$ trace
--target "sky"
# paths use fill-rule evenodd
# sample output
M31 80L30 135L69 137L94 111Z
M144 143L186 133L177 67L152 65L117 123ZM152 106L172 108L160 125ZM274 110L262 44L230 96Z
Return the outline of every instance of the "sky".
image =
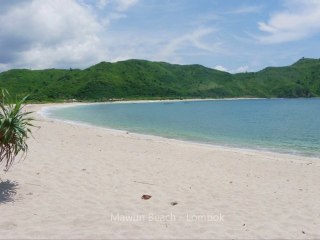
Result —
M114 62L129 59L142 59L180 64L199 64L212 68L233 73L260 70L268 66L282 66L289 65L303 57L320 58L320 0L95 0L0 0L0 71L16 68L38 69L53 68L86 68L102 61Z

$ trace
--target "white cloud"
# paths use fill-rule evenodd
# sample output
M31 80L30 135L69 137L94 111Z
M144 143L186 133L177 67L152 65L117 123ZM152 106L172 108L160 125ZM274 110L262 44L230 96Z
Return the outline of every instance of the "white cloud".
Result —
M261 31L265 33L265 35L259 36L257 38L261 43L265 43L269 44L276 43L280 43L298 40L309 37L315 34L320 32L320 0L307 0L309 1L301 0L286 0L286 9L280 12L273 14L267 22L259 22L258 26Z
M249 70L249 66L245 65L243 66L241 66L231 71L233 73L239 73L248 72Z
M146 59L154 61L163 61L181 64L198 63L197 58L201 58L202 56L211 57L213 54L225 51L224 46L218 41L212 38L217 30L212 28L198 28L194 30L177 36L177 33L168 32L164 30L162 31L158 31L150 32L142 37L143 31L139 32L128 31L124 32L119 32L112 35L112 38L107 38L107 45L112 46L112 50L110 51L108 56L111 61L116 61L134 58L139 59Z
M223 66L219 65L218 65L213 68L213 69L221 71L228 72L228 69Z
M186 49L195 48L202 51L207 52L214 53L220 50L221 44L220 42L209 43L203 42L203 38L217 31L217 29L211 28L199 28L191 32L175 38L169 40L167 44L163 47L161 48L159 54L156 56L160 59L167 60L176 58L177 59L176 55L179 50Z
M227 13L234 14L241 14L256 13L260 12L262 7L260 6L244 6L233 10Z
M0 33L0 72L9 68L31 68L36 69L56 67L59 68L77 67L83 68L104 60L111 60L115 57L120 57L110 52L111 46L108 39L115 37L108 34L108 28L114 21L126 17L126 11L138 3L138 0L101 0L92 5L88 4L86 0L53 0L49 1L37 0L30 1L13 1L9 4L0 7L1 12L0 17L1 26ZM109 8L106 15L102 15L98 16L97 10L102 10L105 8ZM130 41L131 40L127 40L127 45Z
M97 2L96 6L100 9L104 9L110 2L110 0L101 0L97 1Z
M105 60L106 56L106 52L101 52L101 49L103 46L100 39L94 36L89 36L81 39L81 41L74 40L68 41L63 42L57 45L45 46L44 45L34 46L33 48L26 50L21 53L19 58L18 65L23 65L27 64L33 68L38 69L49 68L55 66L64 68L69 67L87 67L92 64Z
M233 69L229 70L229 69L221 65L217 65L212 69L215 69L221 71L232 73L239 73L248 72L249 70L249 66L247 65L241 66L235 69Z
M138 3L140 1L138 0L116 0L117 8L118 11L125 11L131 7L132 7Z
M3 54L0 60L1 64L9 64L13 67L20 67L43 68L55 66L56 67L84 67L106 57L106 52L103 46L102 25L96 18L89 8L75 1L69 0L53 0L49 1L37 0L16 5L0 16L0 22L5 23L1 26L0 37L0 50Z
M115 12L122 12L126 11L130 8L134 6L139 3L140 0L100 0L96 2L95 6L99 9L101 10L107 8L105 7L109 7L109 9L113 8L112 10ZM83 1L85 0L81 0L79 1Z

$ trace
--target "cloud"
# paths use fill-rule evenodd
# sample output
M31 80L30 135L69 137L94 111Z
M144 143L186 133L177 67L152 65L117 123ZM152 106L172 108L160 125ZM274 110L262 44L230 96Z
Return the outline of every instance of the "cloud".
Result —
M114 31L110 26L118 19L126 17L126 11L139 2L135 0L116 0L100 1L98 5L89 5L85 0L53 0L49 2L41 0L33 0L32 2L26 1L17 1L5 7L0 16L0 22L5 22L0 31L0 72L9 68L30 68L35 69L54 68L84 68L101 61L113 61L134 58L179 62L184 57L217 52L220 47L220 42L208 41L208 37L218 29L200 27L174 38L177 33L171 33L164 30L160 33L156 31L152 32L138 31ZM109 10L102 16L96 14L104 7Z
M320 0L307 0L309 1L301 0L286 0L286 9L280 12L273 14L267 22L259 22L258 24L259 30L266 34L256 37L259 42L269 44L273 44L294 41L302 39L307 38L320 32Z
M97 0L96 6L100 9L104 9L108 4L109 6L110 0L100 0L98 2Z
M217 65L212 69L215 69L221 71L232 73L239 73L248 72L249 70L249 66L247 65L241 66L235 69L230 70L227 68L221 65Z
M261 6L244 6L233 10L227 13L234 14L241 14L256 13L260 12L262 8Z
M0 23L7 23L1 26L0 37L0 49L1 53L0 63L2 66L15 67L20 67L43 68L55 66L60 67L72 66L83 67L100 59L105 59L106 53L103 48L103 38L102 34L103 26L96 18L89 8L75 1L69 0L51 0L50 2L41 0L35 0L31 2L15 3L0 16Z
M108 8L111 9L111 7L114 12L122 12L126 11L130 8L138 4L140 0L98 0L95 5L98 9L102 10L106 8L106 7L110 7ZM84 1L86 0L81 0Z
M241 66L231 71L233 73L239 73L248 72L249 70L249 66L247 65L243 65L245 66Z
M107 45L112 47L112 51L109 52L109 58L112 62L134 58L139 59L146 59L154 61L163 61L181 64L197 63L199 59L203 57L211 58L213 54L225 51L224 46L214 38L215 34L218 30L214 28L205 28L201 27L183 33L169 32L165 30L155 31L149 31L147 34L143 31L139 32L133 31L123 31L115 33L112 32L112 38L107 38Z
M218 31L217 29L213 28L201 28L203 27L195 29L191 32L175 38L169 40L167 44L164 45L160 50L159 54L157 55L159 59L165 59L163 60L176 58L177 53L181 50L183 50L195 48L202 51L207 52L213 53L219 50L220 45L221 46L220 42L209 43L203 42L203 38L213 33Z
M119 19L126 17L126 11L138 3L138 0L100 0L93 5L85 0L53 0L49 1L37 0L19 0L21 1L11 0L0 4L0 23L6 23L1 25L0 34L0 71L12 68L31 68L35 69L57 67L67 68L70 67L87 67L100 61L112 59L112 55L109 50L111 46L108 41L108 32L109 25ZM98 10L102 11L104 8L108 8L106 14L98 16Z
M116 0L117 8L118 11L125 11L131 7L132 7L138 3L140 1L138 0Z
M213 69L221 71L228 72L228 69L220 65L218 65L213 68Z

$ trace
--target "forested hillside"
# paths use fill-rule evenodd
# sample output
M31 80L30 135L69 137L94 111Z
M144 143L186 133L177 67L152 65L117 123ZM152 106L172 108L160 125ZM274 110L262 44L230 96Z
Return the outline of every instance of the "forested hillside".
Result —
M5 88L15 95L20 96L30 94L29 101L60 101L72 99L87 101L102 101L121 98L128 99L182 98L214 98L237 97L314 97L320 96L320 60L303 58L290 66L284 67L269 67L257 72L232 74L212 69L199 65L179 65L162 62L153 62L142 60L130 60L113 63L102 62L83 70L75 69L55 69L37 70L15 69L0 73L0 88Z

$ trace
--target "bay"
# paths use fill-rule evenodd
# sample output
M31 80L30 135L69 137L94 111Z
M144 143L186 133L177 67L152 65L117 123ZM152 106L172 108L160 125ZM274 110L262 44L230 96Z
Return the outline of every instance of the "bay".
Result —
M320 157L320 99L315 98L311 99L252 99L230 100L215 100L164 102L122 103L113 103L93 104L59 108L49 108L48 116L59 119L89 124L97 126L129 131L203 143L215 144L229 146L258 149Z

